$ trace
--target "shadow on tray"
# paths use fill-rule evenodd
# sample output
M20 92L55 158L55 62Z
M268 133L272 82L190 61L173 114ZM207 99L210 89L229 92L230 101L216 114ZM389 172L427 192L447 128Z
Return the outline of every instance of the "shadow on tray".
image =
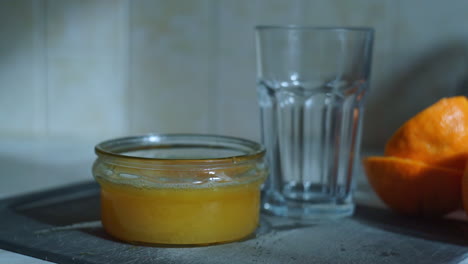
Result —
M11 210L13 210L17 213L44 224L52 226L47 228L36 231L36 234L45 234L55 232L70 230L78 230L106 240L115 240L104 231L100 222L100 205L99 188L97 184L90 182L71 186L30 195L20 198L9 206Z
M391 232L394 232L410 236L418 237L424 239L460 245L463 246L468 246L468 223L466 220L451 218L443 218L439 219L433 218L418 218L401 216L385 208L378 208L362 205L358 205L355 212L354 219L366 224Z

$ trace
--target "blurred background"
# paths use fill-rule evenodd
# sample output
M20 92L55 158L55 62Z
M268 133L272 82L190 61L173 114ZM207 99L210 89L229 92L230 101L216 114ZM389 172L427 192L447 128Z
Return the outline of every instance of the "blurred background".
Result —
M442 97L468 93L468 0L441 1L365 0L125 0L74 1L48 0L2 0L0 7L0 197L83 180L91 180L90 168L94 158L93 147L97 142L114 137L151 132L164 133L187 132L231 135L260 140L255 78L254 26L258 24L299 24L317 26L370 26L376 29L371 83L364 123L363 150L382 150L386 140L406 119Z

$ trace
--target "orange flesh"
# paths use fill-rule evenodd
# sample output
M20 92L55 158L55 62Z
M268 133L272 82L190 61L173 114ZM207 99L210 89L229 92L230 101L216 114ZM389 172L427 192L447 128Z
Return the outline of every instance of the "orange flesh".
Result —
M239 185L217 187L195 188L141 188L130 185L118 184L103 180L99 180L101 187L101 215L103 225L107 232L115 237L125 241L161 244L208 244L231 241L241 239L253 233L257 227L259 219L260 187L260 181Z

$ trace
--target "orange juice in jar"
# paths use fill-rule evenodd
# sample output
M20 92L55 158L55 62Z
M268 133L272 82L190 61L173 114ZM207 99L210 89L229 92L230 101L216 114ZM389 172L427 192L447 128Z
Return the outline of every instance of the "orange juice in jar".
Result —
M96 146L97 159L93 167L93 175L101 186L101 217L104 228L111 235L121 240L140 243L183 245L197 245L227 242L242 239L253 233L258 226L260 202L260 186L267 175L264 159L265 150L260 144L242 139L220 136L198 135L162 135L152 134L143 136L123 138L106 141Z

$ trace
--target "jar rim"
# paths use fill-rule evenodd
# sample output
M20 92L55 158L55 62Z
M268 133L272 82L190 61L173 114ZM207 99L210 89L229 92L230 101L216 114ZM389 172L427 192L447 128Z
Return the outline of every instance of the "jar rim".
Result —
M164 134L151 133L141 135L115 138L98 143L95 147L95 153L100 157L104 157L115 158L127 162L147 162L168 165L189 165L218 164L225 164L238 163L255 160L264 156L266 151L263 145L254 141L237 137L208 134ZM217 149L236 150L244 153L237 155L232 155L216 157L188 158L172 158L150 157L134 155L129 155L128 152L136 151L155 150L172 150L183 147L187 148L194 147L204 147L210 149Z

